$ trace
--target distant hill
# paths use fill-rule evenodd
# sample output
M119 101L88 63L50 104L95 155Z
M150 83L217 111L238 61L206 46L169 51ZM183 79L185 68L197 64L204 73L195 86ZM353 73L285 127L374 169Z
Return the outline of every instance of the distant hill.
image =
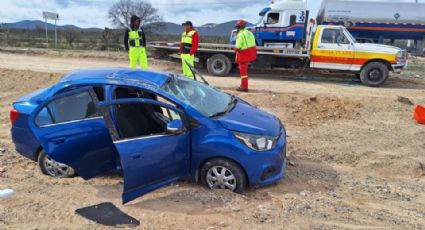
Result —
M33 30L39 28L45 29L45 24L43 21L39 20L23 20L25 21L21 21L13 23L5 23L5 25L12 29L22 29ZM57 28L59 30L73 29L82 31L91 32L99 32L103 31L103 29L97 28L82 28L72 25L58 25ZM55 25L51 23L47 23L47 29L50 30L54 30L55 26Z
M234 24L235 26L236 21L228 21L230 22L220 23L219 24L213 23L209 23L201 26L195 27L201 36L230 36L231 31L234 29ZM164 27L159 33L163 35L171 34L172 35L180 35L182 32L182 26L179 24L177 24L169 22L164 22Z
M196 28L201 36L229 36L234 27L236 21L231 21L217 24L215 23L210 23L197 27ZM9 28L16 29L22 29L33 30L39 28L45 29L45 25L43 21L39 20L25 20L20 22L10 23L5 23ZM180 35L182 32L182 25L170 22L164 22L163 25L164 25L158 33L162 35ZM72 25L58 25L58 30L74 29L77 30L89 32L102 32L104 29L96 28L82 28ZM50 23L47 23L48 30L54 30L54 24Z

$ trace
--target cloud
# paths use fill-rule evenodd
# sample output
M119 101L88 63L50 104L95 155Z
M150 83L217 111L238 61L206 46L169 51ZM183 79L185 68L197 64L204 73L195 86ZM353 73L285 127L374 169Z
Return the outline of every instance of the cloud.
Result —
M22 20L42 20L42 11L51 11L59 13L60 17L59 25L74 24L81 27L97 27L102 28L111 25L106 15L108 10L113 3L117 1L103 0L34 0L28 1L6 0L2 0L0 11L0 22L14 22ZM270 4L271 0L146 0L159 10L159 14L167 21L178 23L188 20L193 21L195 25L200 25L208 23L219 23L231 20L240 19L244 19L255 23L258 19L258 13L261 9ZM317 8L321 0L313 2L312 7ZM413 1L411 0L399 0L398 2ZM420 2L425 2L425 0L420 0Z
M109 8L114 2L106 0L50 0L46 1L40 0L25 1L7 0L2 0L2 6L0 9L0 22L14 22L22 20L42 20L42 11L48 11L57 12L60 16L59 24L74 24L83 27L98 27L102 28L111 25L106 15ZM257 20L259 10L269 3L269 0L256 0L254 1L240 0L231 1L227 0L207 0L203 1L195 0L146 0L159 10L159 14L167 21L179 23L187 20L191 20L197 25L214 22L218 23L241 18L253 21ZM252 4L245 4L248 2L255 2ZM230 2L227 4L222 4L226 2Z

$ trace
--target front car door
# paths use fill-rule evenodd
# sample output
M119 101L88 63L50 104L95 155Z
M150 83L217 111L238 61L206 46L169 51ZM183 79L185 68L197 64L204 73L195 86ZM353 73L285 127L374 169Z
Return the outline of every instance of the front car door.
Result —
M105 109L102 109L105 118L114 144L119 154L124 174L124 182L123 203L126 203L149 192L188 176L190 171L190 131L183 125L178 133L167 133L167 126L170 122L177 121L181 122L181 124L187 124L185 117L184 112L174 106L154 99L140 98L130 98L126 99L119 99L99 104ZM130 114L136 114L136 117Z
M54 160L72 167L78 174L85 179L89 179L112 170L116 167L116 163L118 156L110 136L104 120L97 106L98 98L92 87L83 87L83 88L72 90L64 93L58 94L39 106L30 117L30 127L41 145L44 151Z
M354 51L354 46L350 40L345 34L343 28L333 27L331 28L324 28L316 34L317 37L314 43L314 48L312 54L311 67L314 68L330 69L343 70L350 70L351 66L353 65L355 52Z

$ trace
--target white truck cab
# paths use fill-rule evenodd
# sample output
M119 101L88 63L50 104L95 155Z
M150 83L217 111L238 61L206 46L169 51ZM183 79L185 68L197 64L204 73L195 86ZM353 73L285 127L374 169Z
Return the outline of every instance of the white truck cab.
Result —
M269 7L263 9L260 13L260 21L251 29L255 34L258 45L266 47L277 46L291 48L295 47L296 41L301 41L305 39L306 24L309 17L309 12L307 9L307 4L306 0L283 0L271 4Z

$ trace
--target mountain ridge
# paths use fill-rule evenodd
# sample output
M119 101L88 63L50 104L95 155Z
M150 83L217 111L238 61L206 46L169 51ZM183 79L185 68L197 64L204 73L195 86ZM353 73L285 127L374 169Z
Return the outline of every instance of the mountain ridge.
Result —
M201 36L230 36L231 32L234 28L235 20L222 23L209 23L199 26L195 27ZM4 23L8 28L15 29L33 30L40 29L45 29L45 23L40 20L25 20L12 23ZM182 25L171 22L162 22L163 27L156 33L163 35L180 35L182 32ZM83 28L73 25L57 25L57 30L63 30L72 29L81 31L86 32L101 32L104 30L100 28ZM54 30L55 25L51 23L47 23L47 30Z

